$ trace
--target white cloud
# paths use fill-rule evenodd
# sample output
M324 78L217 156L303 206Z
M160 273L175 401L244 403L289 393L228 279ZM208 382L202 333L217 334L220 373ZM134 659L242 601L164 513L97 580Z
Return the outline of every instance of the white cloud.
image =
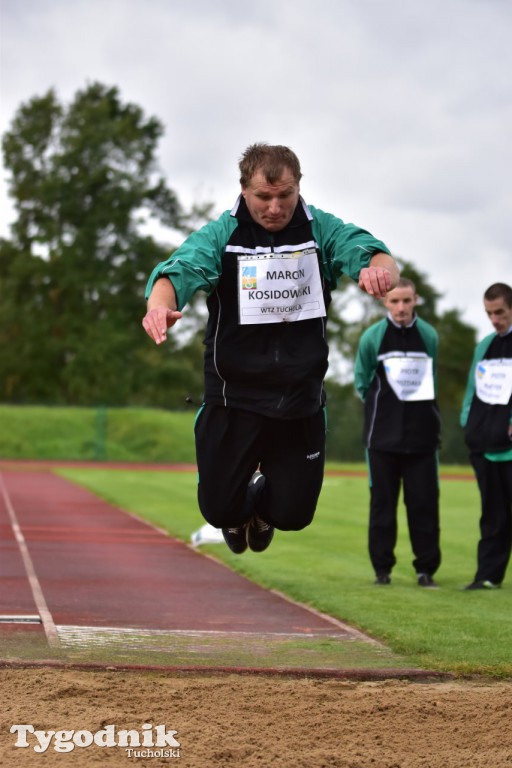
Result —
M416 264L444 296L442 308L458 307L482 335L491 330L482 308L482 293L492 281L512 281L510 265L511 153L510 147L512 51L509 42L512 6L502 0L411 0L407 4L398 0L316 0L245 0L74 0L3 0L1 14L1 133L5 132L20 103L55 86L61 100L69 101L77 90L94 80L119 87L123 100L135 102L164 123L167 132L159 147L159 158L168 182L185 204L212 199L218 211L230 207L238 191L238 159L245 146L257 140L288 144L300 155L304 174L302 192L308 201L368 229L386 241L393 251ZM11 216L2 169L0 182L1 232Z

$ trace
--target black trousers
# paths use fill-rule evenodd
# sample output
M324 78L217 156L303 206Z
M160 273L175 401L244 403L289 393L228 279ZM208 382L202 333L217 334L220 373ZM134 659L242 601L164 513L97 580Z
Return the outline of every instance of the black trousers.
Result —
M396 562L394 551L397 539L397 507L402 483L411 545L414 555L413 566L417 573L434 574L441 563L439 517L439 490L437 460L437 453L433 451L428 453L398 453L369 449L367 453L370 475L369 554L375 572L390 573Z
M471 454L471 460L478 484L481 498L480 539L477 549L477 569L475 580L489 580L496 584L500 584L504 579L512 548L512 462L497 462L488 460L481 454Z
M245 410L206 405L199 411L195 424L196 454L199 473L198 500L203 517L216 528L237 527L245 523L254 511L265 521L281 530L299 530L309 525L313 518L323 481L325 458L325 416L323 408L315 416L294 420L282 420L270 418ZM259 467L265 478L265 483L257 497L256 508L247 503L247 489L250 478Z

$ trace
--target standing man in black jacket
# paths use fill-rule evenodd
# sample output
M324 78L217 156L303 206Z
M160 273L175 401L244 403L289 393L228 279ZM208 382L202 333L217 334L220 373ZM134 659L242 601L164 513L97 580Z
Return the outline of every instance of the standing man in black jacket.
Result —
M228 547L237 555L249 548L260 553L269 546L275 529L299 530L311 524L322 485L325 454L325 393L323 383L328 364L326 317L331 293L343 273L353 278L361 289L380 299L396 284L399 270L385 245L364 230L305 203L300 194L301 168L295 152L281 145L252 144L239 160L241 192L233 208L188 237L167 261L155 267L147 288L148 307L142 326L157 345L165 341L167 330L181 318L181 311L195 291L206 291L208 312L204 357L205 397L195 425L196 451L199 475L198 500L203 517L215 528L221 528Z
M370 491L369 553L376 576L375 585L391 584L391 572L396 562L394 551L397 538L397 505L402 482L411 544L415 557L413 562L419 587L437 587L433 577L441 561L439 541L439 496L437 451L440 439L440 419L435 397L438 336L434 328L416 315L415 310L418 299L414 282L400 277L397 287L382 299L388 313L387 317L367 329L361 337L355 362L355 387L364 402L365 425L364 436L369 469Z
M476 347L469 375L461 416L461 424L465 431L465 439L468 446L481 497L480 539L477 551L477 570L473 581L464 588L471 591L498 588L503 581L512 550L512 287L503 283L497 283L490 286L484 294L484 307L495 331L480 342Z

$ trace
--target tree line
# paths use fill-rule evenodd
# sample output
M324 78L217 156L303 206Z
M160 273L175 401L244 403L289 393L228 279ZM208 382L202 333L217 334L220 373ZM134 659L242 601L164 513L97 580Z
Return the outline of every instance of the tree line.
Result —
M157 147L165 128L157 117L147 117L139 106L122 101L118 88L95 82L78 91L68 105L60 103L54 88L21 104L1 142L15 214L9 237L0 239L0 401L7 404L136 405L181 409L189 402L200 402L202 395L202 368L203 300L200 296L187 308L187 335L176 327L164 348L157 348L146 336L141 326L146 282L153 267L172 253L173 245L159 242L148 232L152 221L185 235L208 220L213 204L183 209L176 192L169 187L157 163ZM439 313L437 304L441 296L412 263L402 260L402 274L414 280L422 300L420 315L438 329L440 336L438 376L446 462L467 460L458 425L458 414L477 332L462 321L457 309ZM332 459L356 460L361 458L362 408L351 386L331 378L327 381L329 414L328 450ZM346 360L352 361L361 331L385 313L377 301L361 293L362 320L347 322L342 311L343 299L332 304L328 327L330 343ZM341 285L338 294L348 295L348 282Z

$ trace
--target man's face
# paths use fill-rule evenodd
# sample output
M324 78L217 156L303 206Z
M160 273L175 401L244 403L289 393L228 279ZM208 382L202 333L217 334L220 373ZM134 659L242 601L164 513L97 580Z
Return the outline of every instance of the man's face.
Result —
M292 173L289 169L285 169L279 180L273 184L269 184L261 170L257 171L252 177L247 187L242 187L242 193L252 218L265 229L270 232L277 232L284 228L291 220L299 198L300 190L299 184L295 180Z
M497 299L488 301L484 299L484 304L485 310L495 330L498 334L502 334L508 331L512 324L512 307L509 307L503 298L499 298Z
M407 326L413 321L414 311L418 298L412 287L398 287L388 292L382 302L390 314L395 323L402 326Z

